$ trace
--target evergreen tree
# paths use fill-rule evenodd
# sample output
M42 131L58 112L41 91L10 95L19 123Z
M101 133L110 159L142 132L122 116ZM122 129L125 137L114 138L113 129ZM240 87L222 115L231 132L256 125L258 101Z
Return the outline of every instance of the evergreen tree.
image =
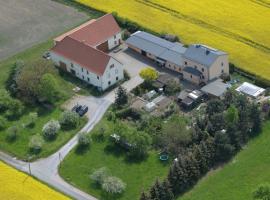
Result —
M121 86L119 86L116 92L115 99L115 103L117 107L120 107L126 104L127 104L128 100L128 97L126 89Z
M151 200L151 198L144 192L142 192L140 199L141 200Z
M168 180L167 179L163 181L161 185L160 198L160 200L173 200L174 198L174 194L173 194L171 186Z

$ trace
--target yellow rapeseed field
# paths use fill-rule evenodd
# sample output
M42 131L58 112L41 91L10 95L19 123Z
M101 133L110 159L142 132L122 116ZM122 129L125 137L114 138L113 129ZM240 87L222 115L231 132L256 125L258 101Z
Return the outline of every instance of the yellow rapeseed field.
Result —
M3 200L66 200L70 199L61 194L53 190L47 186L30 177L23 173L16 170L1 162L0 163L0 199Z
M230 60L241 68L261 76L270 80L270 0L228 0L224 1L220 0L76 0L81 3L105 12L111 12L116 11L120 17L125 17L157 32L167 32L179 35L184 43L203 43L216 48L226 51L230 54Z

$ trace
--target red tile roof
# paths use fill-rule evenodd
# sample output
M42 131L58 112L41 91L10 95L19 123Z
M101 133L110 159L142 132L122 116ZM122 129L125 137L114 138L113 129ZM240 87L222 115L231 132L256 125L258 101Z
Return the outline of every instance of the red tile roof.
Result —
M95 21L97 20L93 19L91 20L90 20L85 23L84 23L81 25L63 34L59 36L54 39L55 42L59 42L63 40L66 36L68 36L77 31L87 26L88 26Z
M83 41L89 45L94 46L96 46L106 41L110 38L122 31L121 30L119 26L115 20L112 14L108 14L103 16L95 21L85 26L69 35L70 37L79 41Z
M74 39L69 36L67 36L60 42L55 45L51 50L51 51L72 61L78 64L91 72L92 72L99 75L103 75L110 59L111 57L103 52L98 50L83 42L80 42Z

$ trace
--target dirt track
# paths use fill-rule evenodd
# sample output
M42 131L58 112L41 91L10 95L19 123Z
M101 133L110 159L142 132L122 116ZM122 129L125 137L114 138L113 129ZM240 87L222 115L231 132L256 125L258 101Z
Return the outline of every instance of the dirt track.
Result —
M50 0L0 0L0 60L16 54L16 53L32 46L35 44L45 41L49 38L65 31L81 23L87 19L87 16L84 14L79 12L73 8L60 4Z

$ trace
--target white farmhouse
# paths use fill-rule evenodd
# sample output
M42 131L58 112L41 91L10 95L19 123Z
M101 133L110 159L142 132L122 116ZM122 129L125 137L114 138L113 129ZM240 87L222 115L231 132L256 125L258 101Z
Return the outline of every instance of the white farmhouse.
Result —
M101 90L106 90L106 89L124 78L123 73L123 64L111 56L106 53L117 46L121 43L121 30L112 15L108 14L96 20L92 20L54 39L55 45L50 52L52 61L58 66L64 70L85 81L88 83L97 87Z

